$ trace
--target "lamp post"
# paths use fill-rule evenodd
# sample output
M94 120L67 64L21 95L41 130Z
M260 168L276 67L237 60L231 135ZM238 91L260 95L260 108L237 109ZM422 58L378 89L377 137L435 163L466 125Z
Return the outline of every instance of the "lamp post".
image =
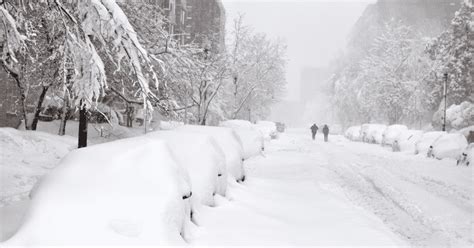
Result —
M442 131L446 131L446 118L447 100L447 89L448 73L444 73L444 85L443 89L444 95L444 113L443 122Z

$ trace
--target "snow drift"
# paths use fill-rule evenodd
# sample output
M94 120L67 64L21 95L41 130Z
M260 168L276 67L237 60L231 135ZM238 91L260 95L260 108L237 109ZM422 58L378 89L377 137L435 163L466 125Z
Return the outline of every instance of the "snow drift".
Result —
M264 138L261 132L255 128L253 124L247 121L241 120L230 120L226 121L220 122L220 126L230 128L234 130L239 137L242 143L244 155L244 159L247 159L251 157L259 155L264 149Z
M466 138L462 134L458 133L453 133L449 134L444 134L434 141L433 145L433 149L432 153L433 157L440 159L448 158L457 159L461 156L462 152L468 145Z
M263 134L265 139L273 139L277 138L278 134L277 128L275 123L270 121L258 121L255 125L256 128Z
M62 136L54 135L38 131L21 131L11 128L0 128L0 151L1 165L0 172L1 176L0 185L0 206L7 204L10 202L20 200L28 197L28 193L39 178L56 166L63 157L77 146L77 140L69 136Z
M197 209L197 202L209 206L214 206L214 196L220 189L225 190L226 186L226 179L227 176L225 164L225 156L214 140L208 135L196 133L188 133L169 131L155 131L146 135L151 138L166 141L178 161L187 171L190 177L193 195L191 199L193 203L193 209ZM220 180L219 177L221 177L225 180Z
M408 130L407 126L403 125L391 125L386 128L382 135L382 145L392 146L395 140L404 132Z
M443 135L447 133L439 131L434 131L432 132L427 132L422 135L420 139L416 142L415 147L415 154L419 154L428 155L428 152L435 141Z
M228 174L228 178L230 177L238 181L245 180L245 175L243 167L244 154L243 153L242 143L238 136L232 129L224 127L201 126L193 125L186 125L176 128L175 131L188 132L194 132L206 134L211 136L217 143L225 154L226 164ZM220 194L225 194L224 192L220 192Z
M361 135L360 137L361 131L361 126L352 126L347 129L344 135L346 138L352 141L361 141Z
M400 151L404 152L408 152L414 154L415 154L416 147L416 143L419 141L422 136L424 132L420 130L407 130L405 131L404 131L395 139L394 144L395 142L398 144Z
M365 124L361 126L360 136L362 141L368 143L372 143L381 144L382 142L383 134L387 126L380 124Z
M3 245L15 246L36 245L47 246L60 245L64 246L71 245L81 246L90 245L111 245L115 246L124 245L132 246L141 245L185 245L182 235L186 235L189 222L189 206L190 188L186 173L177 163L164 142L150 140L146 138L133 138L107 143L73 151L64 158L59 166L42 179L33 196L31 206L23 224L15 235Z

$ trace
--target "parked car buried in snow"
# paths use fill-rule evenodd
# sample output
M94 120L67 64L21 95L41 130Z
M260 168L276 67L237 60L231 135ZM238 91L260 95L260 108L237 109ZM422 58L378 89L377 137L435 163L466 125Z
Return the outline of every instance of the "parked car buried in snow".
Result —
M260 155L263 150L264 152L264 139L262 134L259 130L255 128L253 124L247 121L241 120L230 120L226 121L220 122L220 126L230 128L234 130L241 140L244 154L244 160L254 156Z
M175 160L165 142L140 137L106 143L72 151L61 161L60 165L43 178L32 196L31 205L21 227L11 239L2 244L6 246L92 246L186 245L183 236L188 235L190 222L190 208L189 197L192 195L188 176Z
M244 154L241 141L237 134L232 129L224 127L203 126L191 125L185 125L179 127L175 129L176 131L187 132L195 132L210 135L217 143L220 147L224 153L226 161L226 166L228 174L228 179L232 178L236 181L240 182L245 180L245 174L243 166Z

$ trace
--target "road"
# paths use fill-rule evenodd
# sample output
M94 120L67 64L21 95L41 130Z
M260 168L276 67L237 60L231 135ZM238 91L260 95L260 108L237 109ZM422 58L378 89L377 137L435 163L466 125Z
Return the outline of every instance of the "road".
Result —
M384 246L473 247L473 194L474 188L472 167L457 167L452 160L439 161L409 154L394 153L378 145L350 142L339 136L330 136L330 143L324 143L319 136L315 142L310 139L309 130L291 130L278 139L269 143L264 157L257 157L245 163L249 179L242 185L234 185L230 188L228 197L220 199L215 208L203 208L197 215L197 229L190 243L196 245L309 245Z

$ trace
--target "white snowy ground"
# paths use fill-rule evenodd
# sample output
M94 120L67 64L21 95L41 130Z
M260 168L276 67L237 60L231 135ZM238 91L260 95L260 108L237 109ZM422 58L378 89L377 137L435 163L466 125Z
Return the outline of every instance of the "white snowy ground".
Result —
M316 141L311 141L309 131L291 130L278 140L271 142L265 157L255 158L246 164L248 179L244 185L237 185L230 188L230 200L222 199L216 208L208 208L200 217L200 227L191 243L197 245L290 245L405 246L473 247L473 168L456 167L453 160L440 161L406 154L395 153L376 145L350 142L339 136L330 136L330 143L324 143L319 136Z
M216 207L204 207L196 218L198 226L189 242L193 245L203 246L210 245L228 246L239 245L262 245L387 246L470 247L474 246L473 235L474 186L472 167L457 167L454 160L435 160L402 153L394 153L377 145L351 142L339 136L330 136L330 143L324 143L319 134L316 141L312 141L308 130L290 130L278 140L273 140L266 146L266 156L253 158L244 164L248 177L244 184L230 184L227 198L217 198ZM0 208L0 241L9 237L18 225L28 201L19 201Z

